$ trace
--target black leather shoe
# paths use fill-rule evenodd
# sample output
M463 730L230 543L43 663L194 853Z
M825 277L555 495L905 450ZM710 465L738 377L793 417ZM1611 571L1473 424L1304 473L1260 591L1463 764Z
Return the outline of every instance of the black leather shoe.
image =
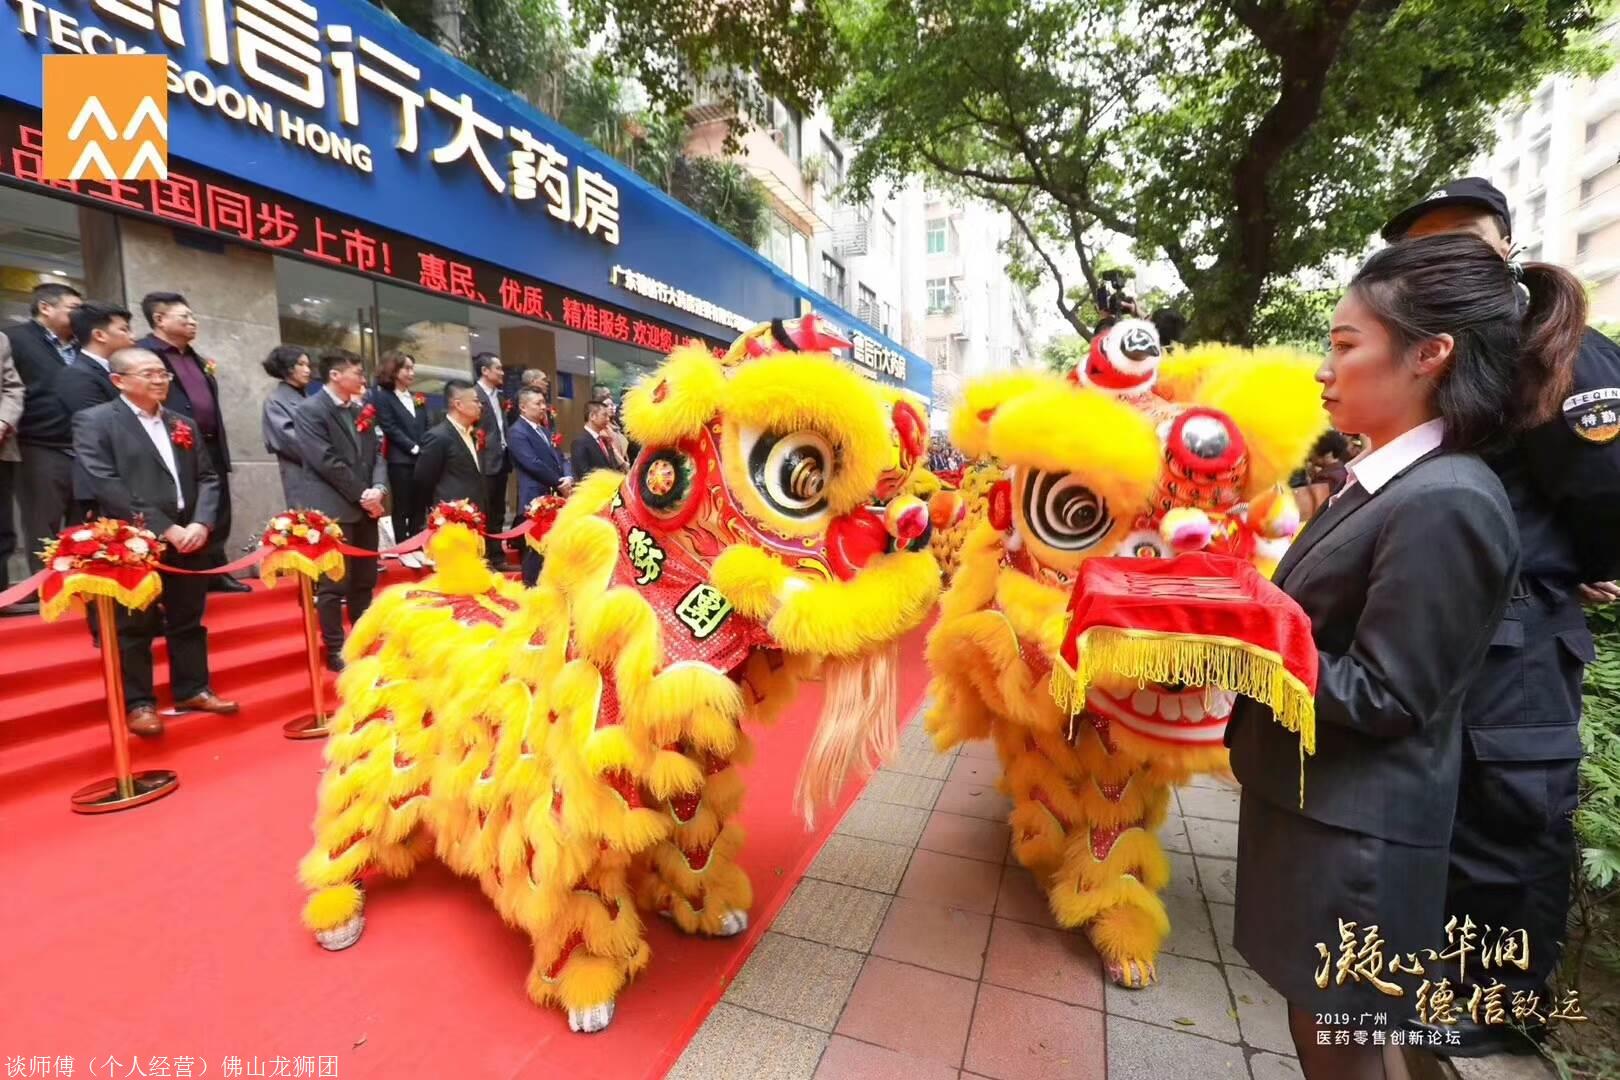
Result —
M224 593L248 593L252 591L247 584L229 575L217 575L210 579L210 591Z
M325 664L328 670L335 673L343 672L345 664L340 652L334 651L326 652L325 659Z

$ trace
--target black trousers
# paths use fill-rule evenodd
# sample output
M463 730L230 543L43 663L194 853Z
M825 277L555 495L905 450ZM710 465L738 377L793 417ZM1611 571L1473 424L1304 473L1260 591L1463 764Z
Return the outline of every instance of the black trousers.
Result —
M1492 928L1493 941L1500 929L1528 931L1530 960L1526 971L1509 965L1490 972L1511 989L1539 993L1558 968L1565 940L1576 845L1572 816L1578 799L1579 725L1583 668L1592 657L1592 642L1578 604L1572 600L1550 607L1521 597L1512 604L1465 705L1460 787L1450 855L1447 914Z
M210 567L220 566L228 562L227 545L232 525L232 506L230 476L223 463L217 439L205 438L205 444L213 456L213 463L219 479L220 491L220 504L218 520L204 549L211 561L205 564Z
M208 577L163 574L161 597L144 611L133 612L119 606L117 621L126 710L156 704L153 676L152 643L160 633L167 641L172 701L182 702L210 690L206 628L203 623L208 587ZM179 569L206 569L213 565L204 549L186 556L170 549L165 555L165 561ZM96 631L92 609L92 634Z
M524 585L528 587L535 587L543 565L543 558L523 540L522 571L522 580Z
M16 476L18 505L22 530L20 540L27 558L30 573L37 572L44 567L37 555L47 539L55 538L73 519L77 504L73 488L74 457L69 450L24 443L21 448L23 460Z
M17 539L13 501L18 463L10 461L0 461L0 591L4 591L10 584L8 565L11 555L15 552Z
M486 531L490 534L502 532L506 529L507 491L512 468L506 464L497 474L486 476L486 492L484 508L486 519ZM505 565L500 542L489 539L487 543L487 558L490 562Z
M397 464L390 463L387 468L392 511L391 515L396 543L401 543L422 530L424 509L416 505L413 463Z
M345 605L351 625L360 619L371 603L378 576L378 561L374 558L346 557L344 578L339 582L323 577L317 586L315 603L324 645L328 652L339 652L345 641L343 617ZM376 551L379 536L377 520L368 516L356 521L342 522L346 544L357 548Z

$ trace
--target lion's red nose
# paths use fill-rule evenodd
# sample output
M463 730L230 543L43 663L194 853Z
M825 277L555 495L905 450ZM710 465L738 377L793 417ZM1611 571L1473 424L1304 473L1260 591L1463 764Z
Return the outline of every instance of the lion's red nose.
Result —
M873 558L888 551L890 536L882 517L862 506L833 520L827 529L827 549L830 566L841 580L850 580Z

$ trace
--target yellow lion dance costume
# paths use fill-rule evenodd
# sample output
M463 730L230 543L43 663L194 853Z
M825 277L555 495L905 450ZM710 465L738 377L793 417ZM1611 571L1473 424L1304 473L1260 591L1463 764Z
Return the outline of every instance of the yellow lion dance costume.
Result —
M965 453L999 462L1007 476L990 493L983 520L968 538L928 645L932 703L927 725L940 747L993 738L1002 767L1001 789L1015 801L1011 819L1016 857L1040 879L1061 925L1086 928L1114 983L1139 988L1156 980L1156 956L1170 926L1158 892L1170 871L1154 834L1166 815L1170 788L1197 772L1226 770L1223 734L1235 697L1210 687L1149 685L1105 676L1094 682L1076 719L1056 704L1048 683L1063 639L1068 601L1082 561L1095 556L1165 557L1202 548L1249 558L1269 574L1299 519L1282 483L1303 458L1325 424L1311 358L1289 352L1199 348L1161 358L1152 325L1131 320L1117 324L1094 350L1091 367L1067 379L1046 373L1016 372L970 384L953 419L952 440Z
M644 447L628 475L600 471L581 481L544 538L544 573L533 591L487 571L480 538L461 524L438 529L430 545L439 570L423 582L386 590L351 635L314 818L315 844L298 869L309 896L303 919L327 949L347 948L363 929L361 873L370 868L400 878L430 854L479 881L506 921L531 936L534 958L526 989L537 1003L563 1005L576 1032L605 1028L620 990L650 959L640 912L665 914L687 933L730 936L746 928L752 885L735 860L744 838L736 823L750 744L739 722L773 718L809 675L825 681L825 706L800 780L799 803L806 814L835 797L847 773L896 745L896 643L933 609L941 576L928 548L927 509L916 499L875 508L879 492L899 493L922 450L923 419L830 354L844 343L807 318L755 329L719 360L699 346L679 350L626 398L627 432Z

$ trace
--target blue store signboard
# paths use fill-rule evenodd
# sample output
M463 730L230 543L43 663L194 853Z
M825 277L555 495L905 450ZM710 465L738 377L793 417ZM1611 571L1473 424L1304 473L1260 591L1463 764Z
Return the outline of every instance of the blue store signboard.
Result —
M930 397L932 373L927 364L791 277L520 100L454 61L365 0L323 0L318 8L302 0L8 0L16 29L0 33L0 96L37 110L42 102L42 57L55 53L155 53L169 57L170 158L246 182L419 241L386 275L513 309L483 288L449 289L451 268L479 262L511 273L511 282L552 282L566 291L607 301L598 318L614 318L603 335L651 345L620 334L662 324L713 340L727 340L760 320L798 314L804 301L855 332L855 360L882 380ZM589 320L594 312L570 306L568 315ZM255 220L252 241L268 247ZM384 273L378 248L371 272ZM572 326L560 309L548 314ZM333 229L334 250L346 241Z

